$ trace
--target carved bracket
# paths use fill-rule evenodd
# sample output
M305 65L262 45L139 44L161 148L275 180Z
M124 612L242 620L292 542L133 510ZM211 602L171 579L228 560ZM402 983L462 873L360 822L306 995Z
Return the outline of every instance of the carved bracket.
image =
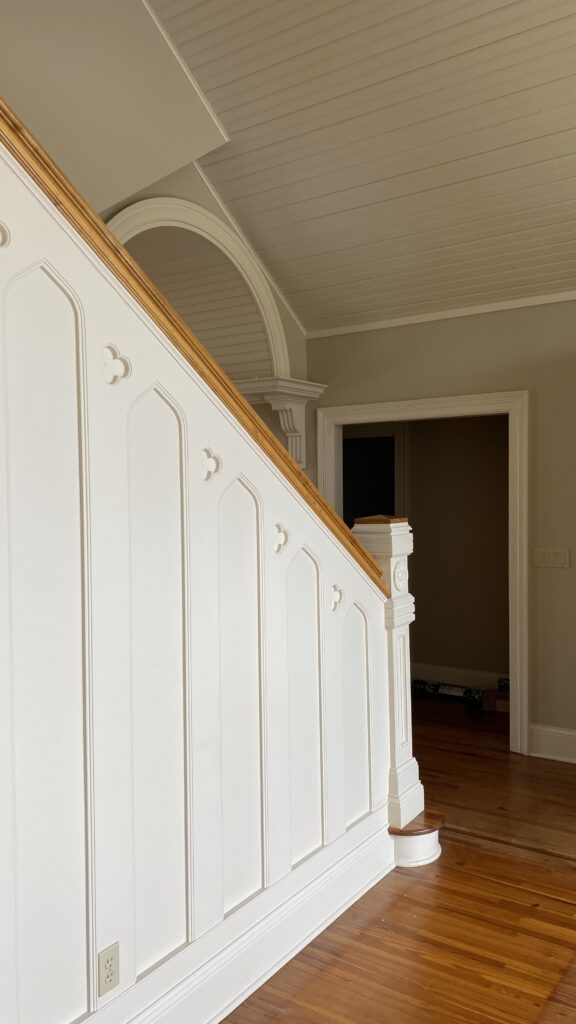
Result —
M121 379L129 376L131 372L131 365L128 359L121 356L118 350L113 346L108 346L104 348L104 365L103 374L105 382L111 385L117 384Z
M275 538L274 549L276 553L281 553L289 542L290 537L289 533L282 524L278 523L275 526Z
M203 480L210 481L215 474L219 473L222 467L222 462L220 458L212 452L211 448L206 448L202 450L201 457L201 475Z
M278 412L282 430L286 436L288 450L297 463L304 469L306 460L306 407L308 402L318 398L325 389L325 385L288 378L276 377L237 382L237 386L252 405L269 404L274 411Z
M341 605L343 601L344 597L344 591L337 585L332 585L332 599L331 610L336 611Z

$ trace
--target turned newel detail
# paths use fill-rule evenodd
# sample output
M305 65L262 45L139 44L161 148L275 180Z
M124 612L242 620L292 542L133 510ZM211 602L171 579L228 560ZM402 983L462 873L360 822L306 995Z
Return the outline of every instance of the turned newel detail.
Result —
M406 518L374 516L355 520L353 532L378 562L382 570L382 578L390 595L385 607L385 624L388 636L388 661L390 684L390 714L391 756L389 811L390 824L402 828L424 810L424 791L420 782L418 765L412 753L410 655L409 627L414 618L414 600L409 591L408 558L413 550L412 530Z

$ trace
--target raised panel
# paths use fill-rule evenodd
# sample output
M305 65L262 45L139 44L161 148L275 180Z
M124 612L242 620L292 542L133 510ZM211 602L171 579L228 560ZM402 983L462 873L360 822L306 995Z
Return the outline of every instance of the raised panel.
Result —
M346 797L345 803L347 827L370 811L370 745L367 623L364 613L357 605L353 605L346 617L343 625L342 644L343 688L344 754Z
M322 845L322 739L319 592L319 576L317 564L307 551L301 550L290 565L287 576L287 608L290 744L290 769L292 862L296 863Z
M86 1012L88 1003L87 896L84 712L87 682L85 670L84 530L83 525L81 420L81 340L78 314L67 294L47 269L38 268L19 278L9 289L6 301L6 353L9 449L9 525L11 568L11 653L14 712L13 725L16 930L19 1005L18 1024L65 1024Z
M182 945L187 940L188 902L187 867L187 795L185 591L185 535L184 438L181 418L161 390L154 387L130 409L128 434L130 514L131 633L133 708L136 967L139 975Z
M410 683L408 643L408 632L396 636L395 640L396 646L396 664L398 703L398 714L397 731L401 745L405 745L410 737L409 704Z
M236 480L223 494L218 508L220 621L221 748L222 752L222 836L223 906L226 913L261 889L263 882L262 830L261 657L260 531L258 503L251 490L240 480Z

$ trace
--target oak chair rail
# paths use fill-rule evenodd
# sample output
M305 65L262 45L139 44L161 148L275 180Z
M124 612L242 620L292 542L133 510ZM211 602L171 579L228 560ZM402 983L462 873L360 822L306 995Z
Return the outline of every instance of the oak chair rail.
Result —
M214 392L275 466L377 587L388 597L388 592L381 578L381 569L376 561L348 529L332 507L265 424L202 344L126 250L82 197L5 101L0 97L0 141L48 197L60 212L175 346L180 353Z

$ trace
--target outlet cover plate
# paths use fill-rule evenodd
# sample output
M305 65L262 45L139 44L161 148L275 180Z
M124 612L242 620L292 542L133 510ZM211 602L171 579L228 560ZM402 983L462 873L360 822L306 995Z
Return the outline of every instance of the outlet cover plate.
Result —
M98 953L98 995L103 996L118 985L119 981L119 943L117 942Z

